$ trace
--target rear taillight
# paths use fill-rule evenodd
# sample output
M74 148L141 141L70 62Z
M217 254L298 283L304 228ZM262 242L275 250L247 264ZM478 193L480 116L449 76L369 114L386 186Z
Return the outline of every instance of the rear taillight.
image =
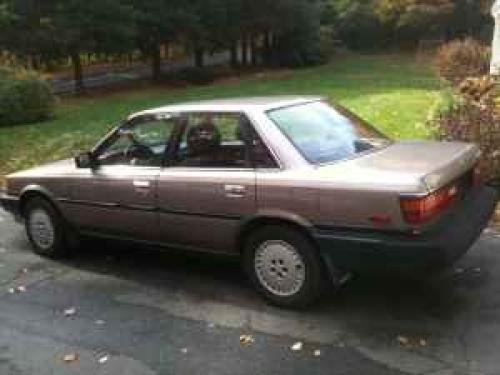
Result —
M416 197L402 197L400 201L403 215L406 221L411 224L421 224L435 217L451 205L458 198L458 188L454 184L440 189L428 195Z

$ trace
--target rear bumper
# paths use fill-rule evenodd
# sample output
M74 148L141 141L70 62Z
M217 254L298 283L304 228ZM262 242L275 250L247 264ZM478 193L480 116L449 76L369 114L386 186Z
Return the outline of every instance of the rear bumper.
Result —
M21 217L21 210L19 197L11 196L10 196L5 193L0 192L0 207L1 207L6 211L13 215L16 219L20 219Z
M443 267L452 263L462 256L473 244L487 225L494 211L498 199L498 195L495 189L483 186L475 189L440 225L430 232L421 235L397 234L343 230L337 231L317 230L315 236L323 257L329 263L343 270L352 271L371 269L424 270Z

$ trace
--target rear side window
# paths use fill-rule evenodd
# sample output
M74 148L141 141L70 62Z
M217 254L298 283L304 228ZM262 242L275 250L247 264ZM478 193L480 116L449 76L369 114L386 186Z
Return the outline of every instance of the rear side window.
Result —
M205 168L217 167L240 168L248 166L249 160L244 141L241 136L241 132L240 128L244 123L244 117L239 114L220 114L208 113L194 113L183 116L182 133L179 144L173 159L172 165L177 166L181 166Z
M249 168L253 166L265 167L274 163L267 149L244 114L236 113L217 113L205 112L203 113L190 113L182 117L180 141L174 154L171 165L178 166L205 168Z
M390 142L370 127L365 125L346 111L341 111L323 102L311 102L272 110L267 112L269 117L297 149L308 161L314 164L333 162L351 157L357 154L375 150L385 146Z

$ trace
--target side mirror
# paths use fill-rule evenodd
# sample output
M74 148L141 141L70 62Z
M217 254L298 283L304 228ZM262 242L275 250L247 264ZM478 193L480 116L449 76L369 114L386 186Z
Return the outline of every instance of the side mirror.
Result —
M95 169L97 166L97 162L95 158L91 152L86 152L81 154L80 154L75 157L75 163L77 168L88 168Z

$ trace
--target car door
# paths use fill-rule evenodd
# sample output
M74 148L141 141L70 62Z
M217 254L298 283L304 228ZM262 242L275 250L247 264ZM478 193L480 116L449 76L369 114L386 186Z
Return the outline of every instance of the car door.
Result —
M242 137L241 127L248 123L243 115L238 113L188 113L183 115L178 138L170 157L168 166L161 170L158 181L158 200L160 233L163 241L172 244L217 252L229 252L234 251L235 238L242 219L256 212L256 202L255 169L251 166L246 145Z
M79 227L92 231L144 240L158 240L158 219L156 209L156 194L158 177L175 123L174 119L167 115L156 115L154 116L143 116L121 127L96 149L95 154L98 164L97 168L88 171L86 176L73 185L70 193L72 201L76 203L71 216Z

